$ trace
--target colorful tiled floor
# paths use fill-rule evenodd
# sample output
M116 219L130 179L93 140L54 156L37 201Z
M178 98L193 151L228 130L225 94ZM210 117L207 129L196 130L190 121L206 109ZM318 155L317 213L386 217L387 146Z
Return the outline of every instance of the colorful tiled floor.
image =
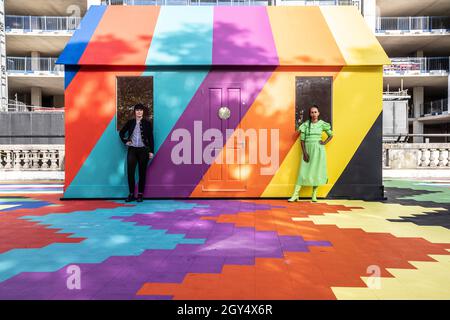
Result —
M292 204L281 200L158 200L129 205L121 201L59 201L60 193L21 194L18 186L10 187L7 194L0 195L0 299L450 299L450 183L442 182L387 180L385 184L388 200L381 202L334 200L304 201ZM81 289L73 288L73 283L80 283Z

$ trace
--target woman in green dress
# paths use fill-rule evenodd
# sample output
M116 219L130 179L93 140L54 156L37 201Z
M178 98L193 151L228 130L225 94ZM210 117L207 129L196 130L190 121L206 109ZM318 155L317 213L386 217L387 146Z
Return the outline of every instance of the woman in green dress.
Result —
M290 202L299 201L299 194L302 186L313 186L312 201L317 202L317 190L318 186L326 184L328 180L326 161L326 153L324 145L328 143L332 138L331 124L319 119L320 113L317 105L312 105L309 109L309 119L301 124L297 130L300 134L301 145L303 153L303 157L301 163L293 195L288 201ZM328 137L325 141L322 141L322 132L325 131Z

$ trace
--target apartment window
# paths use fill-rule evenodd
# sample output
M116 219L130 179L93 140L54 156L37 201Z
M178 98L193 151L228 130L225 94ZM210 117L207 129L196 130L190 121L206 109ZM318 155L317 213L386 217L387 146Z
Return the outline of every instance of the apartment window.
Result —
M144 118L145 118L152 122L153 120L153 76L140 76L138 77L126 76L124 77L117 77L116 88L117 92L116 115L117 122L116 123L117 130L120 130L127 121L134 116L134 112L133 108L135 104L140 103L146 107L144 114Z
M332 124L332 77L295 77L296 85L295 112L295 123L297 126L299 118L302 122L309 119L308 111L310 106L314 104L319 107L320 115L321 119Z

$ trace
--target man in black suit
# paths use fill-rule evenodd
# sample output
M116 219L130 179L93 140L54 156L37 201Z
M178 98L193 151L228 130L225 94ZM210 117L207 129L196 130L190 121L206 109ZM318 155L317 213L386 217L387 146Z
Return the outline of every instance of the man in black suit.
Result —
M127 169L129 192L126 202L134 201L135 177L135 173L136 165L138 165L139 171L138 192L137 201L142 203L146 174L146 170L149 159L152 159L154 155L154 149L153 128L151 122L143 118L145 106L139 103L134 106L135 118L128 121L120 131L119 135L124 144L128 146L127 161Z

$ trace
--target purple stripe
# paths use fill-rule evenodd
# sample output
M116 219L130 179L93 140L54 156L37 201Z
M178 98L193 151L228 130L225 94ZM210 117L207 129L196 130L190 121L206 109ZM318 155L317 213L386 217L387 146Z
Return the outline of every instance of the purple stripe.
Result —
M146 188L144 194L145 197L189 197L210 166L203 161L199 164L194 164L194 143L191 144L191 164L174 164L171 158L172 149L180 142L171 140L171 136L175 129L186 129L190 134L193 142L194 136L194 121L203 121L203 132L207 127L207 115L203 111L208 101L208 90L212 87L225 86L231 83L238 83L243 86L241 91L242 99L245 104L242 108L241 120L254 101L273 72L274 68L269 71L235 71L211 70L208 74L163 144L158 151L148 169L146 179ZM207 145L210 142L204 142L203 147Z
M246 65L250 66L254 65L275 66L279 65L279 61L266 8L264 7L223 7L214 7L213 51L213 65Z

